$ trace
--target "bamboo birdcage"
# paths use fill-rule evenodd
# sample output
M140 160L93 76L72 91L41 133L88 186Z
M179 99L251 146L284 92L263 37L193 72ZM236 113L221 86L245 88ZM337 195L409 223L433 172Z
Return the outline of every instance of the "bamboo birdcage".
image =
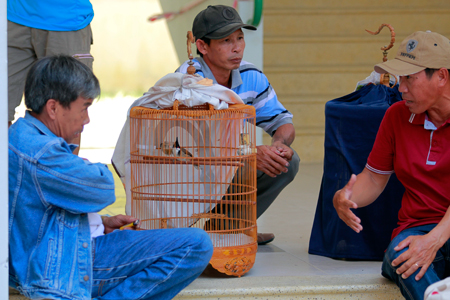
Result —
M141 220L141 228L146 229L195 227L205 229L209 234L214 246L214 252L210 263L216 270L229 275L242 276L253 266L257 248L256 210L256 158L255 135L255 111L254 107L241 104L231 105L228 109L216 110L209 104L191 107L180 105L175 100L174 107L166 109L153 109L141 107L133 107L130 112L131 197L131 214Z

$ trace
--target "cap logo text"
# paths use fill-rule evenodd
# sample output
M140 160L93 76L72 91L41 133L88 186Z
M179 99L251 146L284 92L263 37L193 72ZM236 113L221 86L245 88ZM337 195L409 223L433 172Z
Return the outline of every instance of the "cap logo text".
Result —
M406 47L407 53L410 53L411 52L417 47L418 43L416 40L410 39L412 40L409 40Z
M401 52L400 55L406 57L410 59L415 60L416 56L403 52Z

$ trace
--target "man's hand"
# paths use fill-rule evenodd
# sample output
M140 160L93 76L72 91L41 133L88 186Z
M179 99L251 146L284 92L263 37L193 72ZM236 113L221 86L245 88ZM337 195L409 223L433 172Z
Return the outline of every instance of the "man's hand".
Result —
M337 212L339 217L352 229L356 232L359 233L363 228L360 223L362 221L350 210L358 208L358 205L354 202L350 200L352 196L353 192L353 187L356 181L356 175L352 174L351 178L344 188L336 192L333 198L333 204Z
M280 156L284 158L288 161L291 161L294 151L288 146L280 142L276 142L271 145L276 148L277 152L276 153Z
M104 227L105 227L104 232L106 234L110 233L117 229L119 229L123 226L133 222L138 219L134 217L126 215L115 215L117 216L107 217L103 216L102 219ZM133 227L127 227L126 230L132 229L136 229Z
M414 279L417 281L421 279L435 258L437 251L443 246L438 242L440 241L429 233L422 236L409 236L398 244L393 250L400 251L406 247L410 247L391 263L395 267L403 263L404 264L397 269L397 274L401 275L403 279L407 278L419 269L421 269Z
M279 151L276 146L270 146L262 145L257 147L257 169L272 177L276 177L276 176L281 174L282 172L287 173L289 164L288 159L287 161L288 152L283 150L283 152ZM290 158L293 157L291 153Z

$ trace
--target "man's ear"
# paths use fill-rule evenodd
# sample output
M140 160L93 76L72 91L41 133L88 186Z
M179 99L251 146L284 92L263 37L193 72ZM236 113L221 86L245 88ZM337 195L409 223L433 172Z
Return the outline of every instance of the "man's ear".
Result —
M56 115L58 107L58 103L57 101L53 99L49 99L46 103L44 107L44 109L49 118L53 120L56 119Z
M208 46L205 41L201 40L202 39L197 39L196 44L196 46L199 52L203 54L201 55L205 55L207 52L207 46Z
M448 83L450 79L449 77L450 75L448 69L444 68L440 68L437 72L438 72L438 81L439 79L438 85L440 86L444 86Z

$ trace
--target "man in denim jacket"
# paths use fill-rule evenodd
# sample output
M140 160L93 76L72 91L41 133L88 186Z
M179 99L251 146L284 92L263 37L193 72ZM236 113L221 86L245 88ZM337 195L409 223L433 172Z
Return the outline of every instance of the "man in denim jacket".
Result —
M113 176L105 165L90 163L71 153L77 145L71 144L79 135L89 121L88 108L100 92L98 81L90 69L72 57L64 56L53 56L41 59L32 67L27 77L25 89L26 117L20 119L9 128L9 259L10 285L29 298L74 299L170 299L197 277L207 265L212 254L212 244L205 231L194 229L136 230L116 230L136 219L130 216L100 217L97 212L115 201Z

